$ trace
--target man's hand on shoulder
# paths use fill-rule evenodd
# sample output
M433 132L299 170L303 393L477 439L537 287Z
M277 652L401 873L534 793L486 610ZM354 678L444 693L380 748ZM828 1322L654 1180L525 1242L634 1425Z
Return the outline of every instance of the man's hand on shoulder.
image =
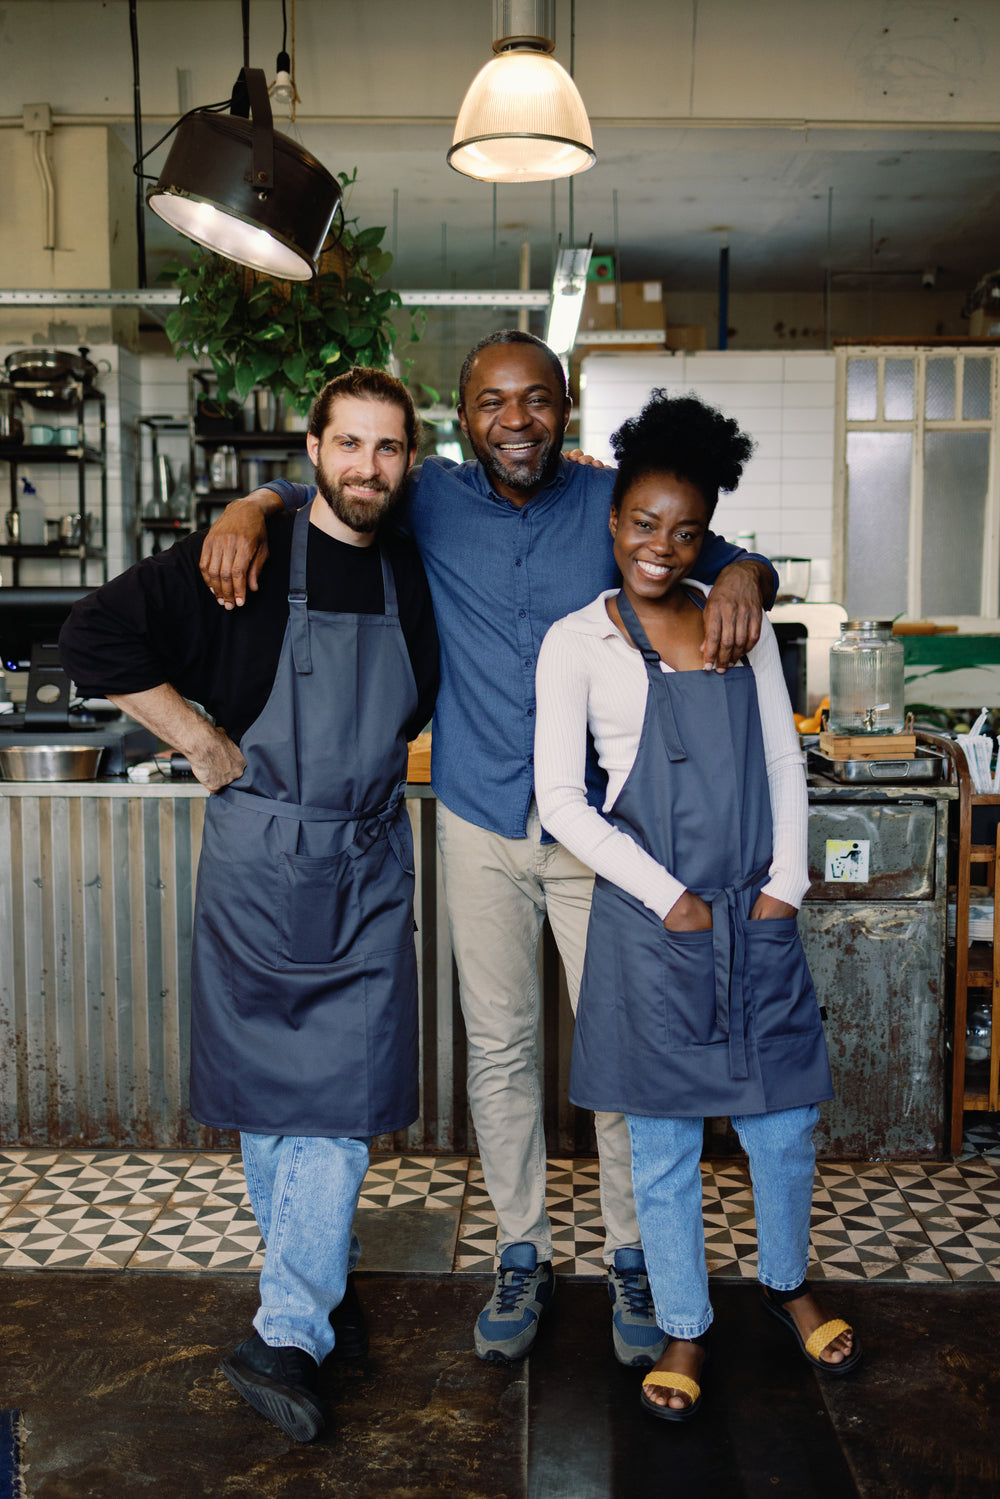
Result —
M737 664L759 640L764 607L764 597L770 595L772 584L771 573L764 563L743 559L729 564L720 571L707 601L705 611L705 638L702 649L705 670L714 670L720 673Z
M607 464L591 455L584 453L581 449L577 448L567 452L563 455L570 461L585 466L591 466L599 468L613 468L614 465Z
M231 502L211 528L203 542L199 566L203 580L220 604L228 610L244 605L247 589L257 591L261 571L268 556L266 517L284 509L282 500L274 491L266 488L257 490L248 496Z

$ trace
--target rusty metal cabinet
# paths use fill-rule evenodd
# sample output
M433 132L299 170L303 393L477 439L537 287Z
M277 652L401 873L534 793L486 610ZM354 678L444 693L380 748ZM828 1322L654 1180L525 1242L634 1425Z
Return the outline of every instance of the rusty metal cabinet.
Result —
M809 857L812 885L800 915L800 928L821 1005L826 1011L826 1032L836 1097L822 1107L816 1149L825 1157L863 1159L939 1159L946 1143L945 1071L948 807L958 792L953 786L846 786L814 776L810 781Z

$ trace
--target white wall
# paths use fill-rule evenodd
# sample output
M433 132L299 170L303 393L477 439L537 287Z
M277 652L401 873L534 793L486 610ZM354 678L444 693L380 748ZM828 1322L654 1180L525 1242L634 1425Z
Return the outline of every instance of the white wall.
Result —
M665 387L675 394L692 392L737 420L757 445L736 494L721 497L712 526L731 539L740 531L755 531L758 550L771 556L809 557L813 560L810 602L829 602L833 520L835 356L827 353L704 353L692 354L592 354L583 361L581 376L581 447L595 456L613 462L609 439L616 426L641 408L653 387Z

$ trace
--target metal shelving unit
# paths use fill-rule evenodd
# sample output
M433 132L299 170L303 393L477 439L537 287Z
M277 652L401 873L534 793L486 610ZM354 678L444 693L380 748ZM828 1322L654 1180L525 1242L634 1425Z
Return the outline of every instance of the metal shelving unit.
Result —
M0 461L9 467L9 509L15 516L20 514L18 491L19 470L26 465L51 465L58 469L74 465L77 476L77 509L80 543L69 543L61 538L36 544L7 540L0 544L0 556L12 559L10 584L21 585L21 567L26 562L37 561L78 562L80 584L86 587L88 561L101 562L101 582L107 579L107 443L105 398L103 392L76 382L70 388L74 398L71 410L76 417L77 439L73 445L27 444L0 447ZM89 536L95 513L88 501L88 477L93 473L99 478L98 539ZM85 427L87 407L93 404L98 407L99 429L97 446L88 442ZM21 400L31 405L30 387L20 386L18 392Z

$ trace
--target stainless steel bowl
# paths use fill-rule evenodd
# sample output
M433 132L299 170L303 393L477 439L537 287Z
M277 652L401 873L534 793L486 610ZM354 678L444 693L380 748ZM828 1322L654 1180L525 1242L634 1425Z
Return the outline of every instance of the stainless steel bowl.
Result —
M0 779L21 782L53 782L91 780L96 778L103 747L80 746L10 745L0 748Z

